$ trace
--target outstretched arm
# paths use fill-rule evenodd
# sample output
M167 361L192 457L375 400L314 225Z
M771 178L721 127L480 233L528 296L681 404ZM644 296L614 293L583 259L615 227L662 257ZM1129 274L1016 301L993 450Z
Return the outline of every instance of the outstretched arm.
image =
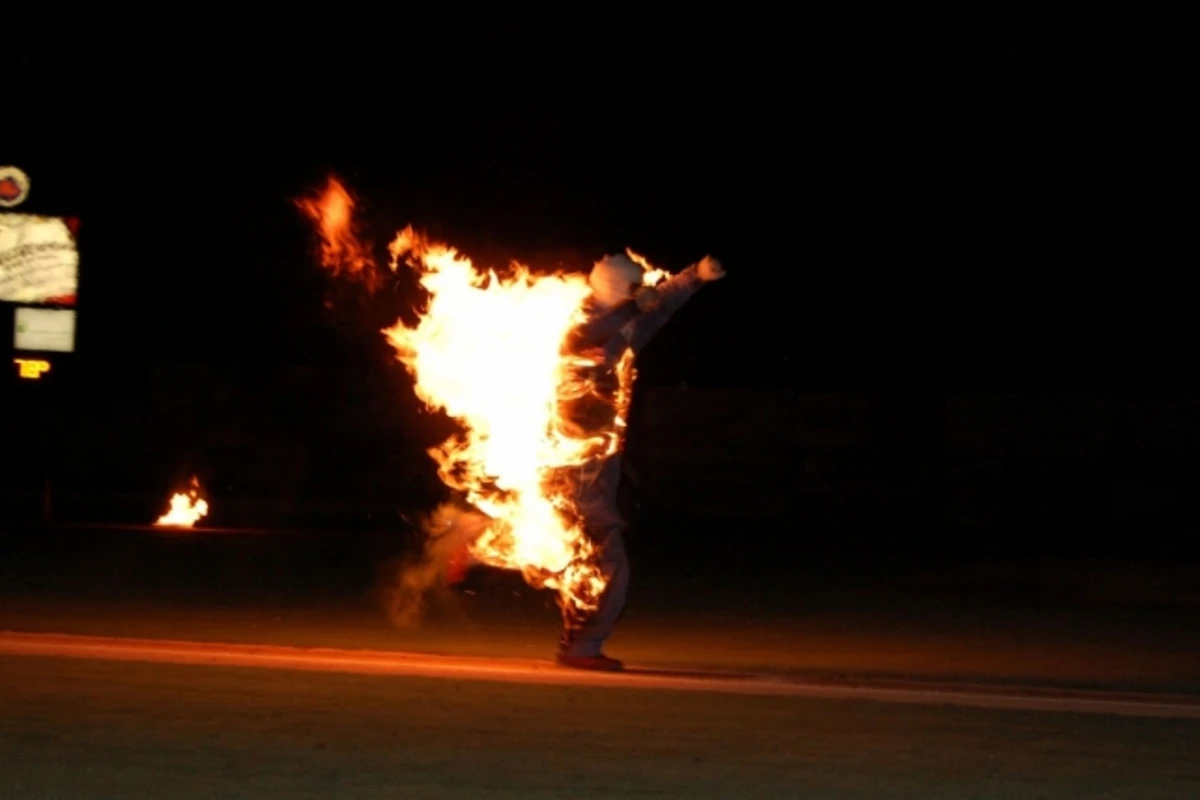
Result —
M723 268L718 261L707 256L699 262L672 276L655 288L659 301L656 306L640 315L634 320L628 337L630 346L638 354L653 337L703 284L722 278L725 274Z
M573 330L569 340L571 349L577 352L601 346L608 342L625 327L637 319L639 311L635 302L630 300L591 318Z

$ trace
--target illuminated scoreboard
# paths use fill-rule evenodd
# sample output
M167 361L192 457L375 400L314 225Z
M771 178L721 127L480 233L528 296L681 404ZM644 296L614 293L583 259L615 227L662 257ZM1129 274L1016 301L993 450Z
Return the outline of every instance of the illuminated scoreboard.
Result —
M22 380L39 380L52 371L55 354L74 353L76 346L76 300L79 279L78 222L75 218L28 213L16 210L29 197L30 178L16 166L0 166L0 307L9 316L0 318L11 331L13 375Z

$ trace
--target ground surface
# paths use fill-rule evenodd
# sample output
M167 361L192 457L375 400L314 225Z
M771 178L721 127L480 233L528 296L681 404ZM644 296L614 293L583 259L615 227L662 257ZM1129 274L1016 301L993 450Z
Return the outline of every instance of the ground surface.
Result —
M842 675L1027 683L1143 691L1200 692L1200 605L1189 594L1200 591L1200 570L1151 565L1021 563L916 565L895 561L795 560L784 570L676 551L659 556L634 553L634 582L627 611L609 647L613 655L653 667L757 670L820 676ZM515 575L476 570L459 590L432 593L421 628L398 628L389 617L389 587L398 569L386 542L359 536L225 535L78 531L0 534L0 630L11 630L401 650L541 659L552 655L560 623L551 595L530 589Z
M15 797L712 797L1186 797L1200 795L1200 721L1155 719L576 686L538 686L401 677L0 656L0 795ZM816 678L860 677L1200 694L1200 617L1184 591L1155 595L1167 580L1090 578L1044 566L989 579L965 567L921 572L899 566L854 570L831 564L774 576L734 569L670 574L645 567L610 651L650 669L737 669ZM390 622L379 588L388 584L387 552L353 542L253 538L88 537L0 538L0 629L544 659L552 653L558 620L549 598L503 576L477 572L462 590L439 595L421 629L399 629Z
M899 706L861 702L454 682L235 669L0 657L0 751L6 755L0 783L4 796L25 798L176 797L437 797L924 798L1182 798L1200 793L1200 722Z

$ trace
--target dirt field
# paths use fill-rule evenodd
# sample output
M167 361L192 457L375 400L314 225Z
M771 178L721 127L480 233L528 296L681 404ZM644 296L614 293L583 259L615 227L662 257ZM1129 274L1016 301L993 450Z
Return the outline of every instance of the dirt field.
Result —
M1 658L0 663L0 793L13 798L197 797L620 798L648 796L692 798L1184 798L1200 793L1200 722L892 706L884 704L496 684L29 658Z
M455 797L1006 798L1182 798L1200 795L1200 722L897 705L866 702L307 673L274 670L0 657L0 798L197 797ZM762 578L731 567L688 575L642 570L610 650L633 664L650 667L763 671L819 677L897 678L1200 694L1200 606L1183 600L1113 592L1111 580L1084 576L1103 590L1085 598L1060 575L1009 569L997 577L946 570L917 581L886 564L878 569L833 570L822 567ZM0 549L0 629L544 659L553 653L559 620L550 598L504 576L476 574L461 591L441 594L420 630L393 627L378 594L380 556L361 543L336 539L95 537L90 534L5 538Z
M886 598L871 602L814 604L796 617L725 610L694 613L642 605L632 606L611 641L610 652L634 664L661 669L691 668L782 673L820 678L859 677L953 681L1200 694L1200 646L1196 613L1190 609L1022 608L999 605L907 601L889 604ZM528 591L517 596L494 587L495 591L452 596L420 630L397 630L372 599L244 601L226 604L203 596L191 600L152 598L74 598L28 595L0 597L0 630L330 647L384 649L455 655L545 659L553 654L558 626L557 613L544 596Z

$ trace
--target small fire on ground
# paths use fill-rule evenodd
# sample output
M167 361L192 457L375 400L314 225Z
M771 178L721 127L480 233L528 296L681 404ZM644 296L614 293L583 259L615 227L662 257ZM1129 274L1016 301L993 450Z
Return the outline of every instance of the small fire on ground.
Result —
M170 509L153 524L157 526L178 527L193 527L199 519L207 515L209 508L208 502L201 497L200 485L197 478L193 477L188 491L174 494L170 500Z

